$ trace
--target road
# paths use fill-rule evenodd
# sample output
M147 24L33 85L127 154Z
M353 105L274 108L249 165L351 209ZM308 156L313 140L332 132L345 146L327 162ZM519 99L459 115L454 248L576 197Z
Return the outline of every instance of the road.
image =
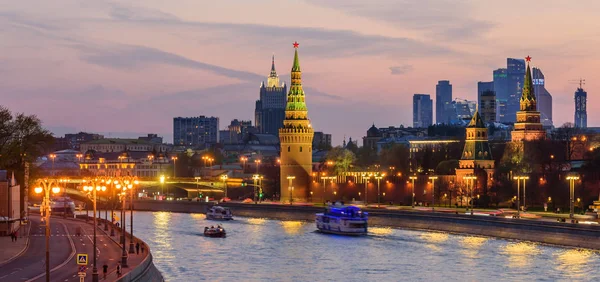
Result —
M89 255L89 263L87 268L85 281L92 281L93 247L93 226L81 221L52 217L51 222L50 255L50 281L81 281L77 274L78 268L75 260L76 254L84 253ZM45 224L40 222L40 216L32 216L30 219L32 226L30 234L30 246L23 255L0 268L0 281L45 281ZM109 266L109 272L113 272L121 256L121 248L98 228L97 235L98 257L97 262L100 279L102 278L102 265L106 262ZM81 236L77 236L76 231L77 227L81 228L82 232Z

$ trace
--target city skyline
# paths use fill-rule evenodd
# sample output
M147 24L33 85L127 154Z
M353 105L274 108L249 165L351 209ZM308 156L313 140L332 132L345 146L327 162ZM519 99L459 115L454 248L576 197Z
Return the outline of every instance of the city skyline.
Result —
M568 82L595 72L599 57L593 53L599 37L592 11L600 4L595 2L574 6L556 1L545 1L544 5L514 2L494 3L427 1L407 5L408 1L388 1L376 8L354 1L320 3L315 1L284 3L286 8L273 14L274 0L251 3L232 1L211 2L211 9L203 9L207 2L184 1L169 6L158 1L140 1L129 4L95 2L83 8L74 1L68 1L58 10L50 3L41 3L35 7L11 2L3 5L0 20L5 28L0 33L9 42L1 45L0 67L3 104L14 111L38 115L49 129L60 135L79 131L100 132L158 133L171 143L172 118L179 116L217 116L226 124L232 119L253 120L257 88L269 73L272 53L276 55L280 79L288 84L291 65L289 46L296 40L303 45L303 63L311 120L315 130L333 133L333 144L340 144L344 136L360 139L373 122L380 127L412 124L411 98L414 93L434 93L437 80L449 80L453 87L453 96L477 101L477 81L492 81L492 71L505 65L506 58L521 58L530 54L549 82L546 87L553 96L555 108L564 105L573 110L573 94L578 86ZM588 79L584 89L590 93L588 123L592 126L599 124L594 108L598 82ZM573 120L573 111L557 111L553 120L556 127ZM292 14L301 14L310 20L288 21ZM576 16L578 21L552 19ZM411 12L419 11L417 19ZM511 3L519 3L518 10Z

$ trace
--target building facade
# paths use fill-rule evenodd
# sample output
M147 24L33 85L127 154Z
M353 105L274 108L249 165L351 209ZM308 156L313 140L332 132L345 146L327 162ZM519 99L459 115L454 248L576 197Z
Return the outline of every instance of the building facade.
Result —
M200 116L198 117L177 117L173 119L173 141L175 146L211 146L218 143L219 139L219 117L212 117Z
M297 50L298 44L294 43L295 51L293 65L291 71L291 84L289 92L287 96L287 102L285 110L285 118L283 122L283 127L279 129L279 137L281 146L280 169L280 200L284 202L297 201L306 201L310 196L310 188L312 177L312 144L314 135L314 131L309 121L304 91L302 87L301 70Z
M508 92L508 77L506 68L501 68L493 71L493 76L494 90L496 94L496 98L497 114L496 120L499 122L508 122L507 118L507 114L508 108L507 110Z
M541 139L545 138L546 133L541 122L541 117L540 113L537 109L537 104L536 97L534 92L532 76L529 64L530 58L528 55L527 60L527 66L520 101L520 110L516 114L516 122L514 125L514 129L511 134L511 138L513 142L529 141Z
M516 122L516 114L519 110L520 106L520 99L523 86L524 82L523 80L525 75L525 62L523 59L507 58L507 87L508 91L507 104L507 113L506 117L508 122Z
M577 90L574 95L575 105L575 112L574 123L575 127L582 128L587 128L587 92L583 90L581 86Z
M541 115L541 122L544 127L553 127L552 114L552 96L545 87L545 79L544 75L540 69L533 67L532 71L534 90L536 96L538 109Z
M279 130L283 125L283 121L285 117L285 112L287 100L287 87L284 81L280 85L278 76L275 69L274 61L274 57L273 55L271 71L266 84L262 81L260 88L260 99L255 102L255 125L260 134L271 134L276 136L279 134Z
M424 128L428 127L432 125L433 119L432 105L432 101L429 94L414 94L413 99L413 127L420 128Z
M485 123L495 123L497 114L496 109L496 93L492 90L488 90L483 92L479 96L479 108L482 114L480 115Z
M100 153L119 152L123 152L127 151L132 152L150 152L154 151L159 152L167 152L172 150L171 146L164 144L159 144L137 139L104 138L104 139L94 140L80 145L81 150L80 151L84 153L91 151Z
M436 123L440 124L442 123L449 124L449 118L448 118L445 110L446 106L452 102L452 85L449 81L445 80L440 80L436 86L436 110L435 108L436 116Z
M313 144L313 148L317 149L318 148L331 148L332 146L331 134L327 134L322 132L314 132Z
M80 144L88 142L95 140L99 140L104 138L104 136L99 134L88 133L84 132L78 132L80 133L72 134L65 134L65 137L66 141L69 145L69 149L79 150L80 148Z

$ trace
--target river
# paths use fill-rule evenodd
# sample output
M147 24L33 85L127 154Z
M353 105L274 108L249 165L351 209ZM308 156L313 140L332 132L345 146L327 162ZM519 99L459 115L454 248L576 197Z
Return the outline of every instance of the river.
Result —
M204 227L218 223L205 220L205 215L162 212L135 212L134 234L149 244L154 258L154 263L168 281L361 281L554 281L558 280L583 281L600 281L600 254L592 251L561 248L530 243L478 237L378 227L370 227L368 237L349 237L321 234L315 231L314 222L284 221L239 217L234 221L221 224L227 231L227 238L207 238L202 236Z

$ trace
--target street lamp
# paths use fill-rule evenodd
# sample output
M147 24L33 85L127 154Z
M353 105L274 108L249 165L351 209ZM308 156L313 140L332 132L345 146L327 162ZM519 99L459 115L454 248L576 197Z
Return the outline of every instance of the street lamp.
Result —
M84 192L87 192L87 196L92 200L93 204L93 218L94 222L93 243L93 259L94 257L92 277L93 282L98 282L97 256L96 232L97 226L97 217L96 213L97 203L97 191L102 191L102 192L106 191L105 180L103 179L93 178L95 179L85 179L81 182L84 184L83 188Z
M52 161L51 176L54 176L55 174L54 168L54 164L56 156L56 154L49 154L49 159L50 157Z
M46 277L46 281L49 282L50 280L50 231L50 217L51 213L50 200L50 192L56 194L60 192L60 187L58 187L59 183L54 179L46 179L38 181L38 186L34 188L36 194L44 193L42 203L40 207L40 213L44 215L43 217L45 222L46 255L45 259Z
M429 178L432 182L432 211L434 211L435 201L435 180L439 179L438 178L437 176L429 176Z
M173 176L175 179L176 175L176 162L178 158L177 156L172 156L171 158L173 161Z
M380 180L386 175L384 174L377 173L377 176L376 174L375 179L377 179L377 195L378 207L380 207Z
M467 180L467 186L470 191L470 205L471 215L473 215L473 197L474 181L478 180L477 179L477 177L472 175L467 175L469 176L464 176L463 179Z
M366 208L368 204L367 202L368 198L368 182L369 178L373 175L364 173L362 175L364 181L365 187L365 195L364 202Z
M292 185L293 185L293 181L295 178L295 176L292 176L288 175L287 178L289 182L288 188L290 193L290 199L289 197L290 202L290 205L294 204L293 203L293 189L294 189Z
M259 194L258 187L257 183L260 178L260 175L258 174L254 174L252 177L254 184L254 199L256 205L259 197L258 192Z
M226 182L228 178L228 175L225 174L220 177L223 182L224 188L224 198L227 198L227 184Z
M412 189L412 196L411 207L414 208L415 198L414 200L415 194L414 190L415 188L415 181L418 177L414 175L413 176L409 176L409 178L412 182L412 186L411 191Z
M126 228L125 225L125 204L127 196L126 190L131 189L133 185L126 180L123 180L116 185L116 189L123 191L118 194L122 202L121 213L121 235L120 239L122 247L122 251L121 264L124 267L128 267L128 263L127 261L128 257L127 253L125 249L125 232Z
M242 173L246 172L245 171L246 163L248 159L247 157L243 156L240 159L241 163L242 161L243 166Z
M161 175L159 179L159 181L161 185L161 193L163 193L163 198L164 196L164 190L165 176L163 175ZM166 201L166 198L165 199Z
M259 169L261 161L260 159L256 159L258 160L254 160L254 161L256 165L256 171L257 175L259 173Z
M572 176L567 176L566 179L569 180L570 184L570 218L573 223L574 213L574 191L575 181L578 180L579 180L579 176L571 175Z
M198 187L199 183L199 180L202 178L200 177L194 177L194 178L196 181L196 190L198 198L200 196L199 191L199 185Z
M517 195L517 217L520 217L520 209L521 211L520 202L520 183L522 179L523 181L523 186L524 194L523 192L524 204L524 212L526 209L526 180L530 179L529 178L528 176L514 176L513 179L516 180L517 180L517 190L518 188Z

